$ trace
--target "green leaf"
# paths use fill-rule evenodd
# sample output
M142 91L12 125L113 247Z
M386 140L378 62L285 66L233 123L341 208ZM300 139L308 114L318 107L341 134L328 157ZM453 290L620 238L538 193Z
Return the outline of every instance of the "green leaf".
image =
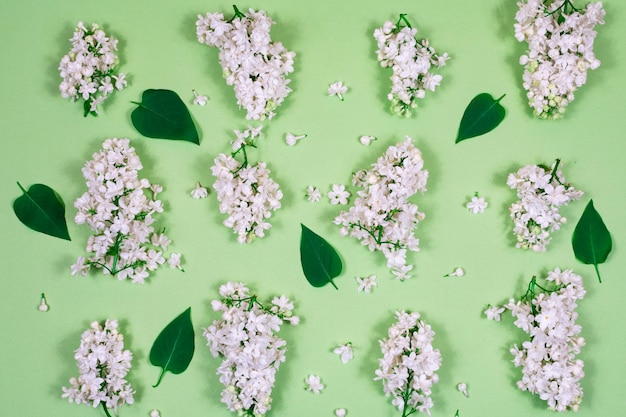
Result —
M13 208L16 215L21 222L28 227L36 231L66 240L71 240L68 230L65 218L65 206L60 196L51 188L42 184L33 184L27 192L18 181L17 184L24 194L17 198L13 204Z
M598 268L598 264L605 262L612 248L612 239L610 234L600 215L596 210L593 204L593 200L590 200L576 226L572 238L572 244L575 256L577 259L586 264L593 264L600 283L602 282Z
M315 287L321 287L330 282L336 290L338 289L332 279L340 275L343 267L342 262L338 254L328 242L302 224L301 223L302 233L301 231L300 251L301 263L304 274L309 283Z
M191 306L172 321L163 329L154 342L150 352L150 364L163 368L154 387L159 385L166 371L170 371L174 374L179 374L185 371L192 359L195 347L194 342L194 332L191 319Z
M199 139L197 131L190 114L187 108L181 99L174 91L162 89L148 89L143 92L141 103L132 102L138 106L131 114L131 119L134 126L142 135L152 138L158 138L178 140L183 140L199 144Z
M465 110L461 120L455 144L463 140L485 134L496 128L504 118L506 112L504 107L498 103L505 95L503 95L495 101L489 93L482 93L473 98Z

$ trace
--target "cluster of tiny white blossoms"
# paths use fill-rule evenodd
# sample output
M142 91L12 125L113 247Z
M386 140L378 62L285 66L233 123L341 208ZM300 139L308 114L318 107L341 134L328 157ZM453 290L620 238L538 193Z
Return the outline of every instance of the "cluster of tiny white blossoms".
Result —
M248 14L243 14L234 5L235 15L231 20L224 20L223 13L208 13L204 16L199 15L195 25L198 42L219 48L219 58L227 85L233 85L238 105L246 109L247 113L246 118L256 120L273 119L277 108L292 90L288 86L291 80L285 77L292 72L295 53L287 50L281 42L273 42L270 36L270 28L274 23L265 11L249 9Z
M281 207L280 201L283 196L278 184L269 176L270 171L264 161L253 165L248 163L246 148L256 146L254 140L261 136L261 127L255 128L251 127L242 132L235 130L236 138L233 142L233 151L230 155L220 154L215 158L211 171L216 180L213 185L219 202L219 209L222 214L228 214L227 218L223 223L237 234L239 243L250 243L257 237L265 237L265 230L271 229L271 224L267 221L271 216L273 212ZM235 158L240 153L244 156L241 163Z
M275 375L281 363L285 361L286 342L275 335L285 321L297 326L299 318L293 315L294 304L284 295L272 299L270 306L261 304L256 295L251 295L249 288L242 283L229 282L219 287L220 300L212 300L212 308L222 313L221 319L216 320L202 332L207 340L207 345L214 357L222 356L224 360L217 370L220 381L225 387L221 394L222 400L230 411L236 411L243 416L261 416L271 409L271 394L275 381Z
M397 23L389 21L385 22L382 27L375 29L374 34L378 47L377 58L381 66L385 68L392 68L393 72L391 77L392 85L388 98L391 103L391 112L404 117L410 117L413 109L417 108L417 99L424 99L427 90L432 91L441 83L442 76L431 72L432 67L439 68L444 66L449 58L447 53L439 55L426 39L416 39L417 29L411 27L403 13Z
M577 301L583 298L586 292L581 277L570 270L562 271L558 268L548 273L546 280L555 288L549 289L541 287L534 276L530 283L527 292L520 300L512 299L502 307L491 307L493 314L493 309L510 311L515 320L514 324L530 336L530 340L523 342L521 348L516 345L510 350L516 367L522 367L522 378L516 385L523 391L529 391L547 402L549 408L557 411L578 410L584 393L579 381L584 377L583 367L585 362L576 358L585 342L584 338L580 336L581 326L575 323L578 316L576 311ZM499 315L490 317L499 321Z
M387 259L387 266L400 281L410 277L408 273L413 267L406 264L406 251L419 251L419 241L414 234L414 230L420 220L424 219L424 214L418 211L418 206L408 199L418 191L425 192L429 172L423 168L423 160L420 150L414 146L411 138L407 136L404 141L389 147L386 151L369 170L360 170L353 175L352 184L363 189L357 192L358 196L348 211L343 211L335 218L334 223L341 226L341 234L352 236L360 240L363 245L367 245L371 251L381 250Z
M82 170L88 190L73 203L78 210L74 220L78 224L88 224L95 233L87 240L86 251L93 254L87 258L81 256L71 267L72 275L86 275L90 267L102 269L104 274L116 276L120 280L129 279L134 283L144 283L150 272L155 270L167 261L172 268L178 268L182 270L179 253L172 253L168 260L163 256L171 241L165 234L155 232L153 214L163 212L163 203L155 197L163 188L159 185L150 183L147 179L138 177L138 171L142 169L142 163L127 138L110 138L105 140L100 151L93 154L93 159L88 161ZM145 189L152 192L152 198L147 198Z
M566 223L567 219L559 214L559 207L566 205L571 201L581 199L583 192L566 183L562 173L557 167L561 161L557 159L550 169L535 165L528 165L521 168L516 172L508 175L507 182L508 187L516 190L519 200L510 206L510 216L514 222L514 227L513 231L517 238L516 248L531 249L536 252L544 252L551 239L550 232L560 229L561 224Z
M88 330L84 331L81 337L80 345L74 354L80 375L69 379L70 388L62 387L63 392L62 397L76 404L84 404L96 407L100 405L105 409L105 413L109 416L108 409L113 409L116 414L118 407L124 404L133 404L134 400L133 396L135 392L124 378L131 367L132 354L131 350L124 350L123 336L118 330L118 324L116 320L106 320L104 326L97 322L93 322Z
M98 115L98 107L108 96L116 90L121 90L128 85L124 73L115 74L115 69L119 62L117 51L118 40L112 36L107 36L97 23L93 23L91 29L87 29L83 22L78 22L77 27L71 39L72 47L68 54L64 55L61 60L58 69L63 80L59 86L62 98L69 98L73 101L80 98L84 99L84 116L89 114Z
M431 397L433 385L437 383L439 378L436 372L441 367L441 355L439 350L433 348L432 343L435 334L431 327L420 319L420 314L416 312L410 313L397 311L395 315L397 320L388 330L388 337L378 341L383 355L379 362L379 367L375 372L375 380L382 380L385 394L393 397L392 404L403 412L403 417L412 414L415 410L430 415L430 409L434 406Z
M577 10L569 0L558 0L551 2L544 2L540 0L528 0L518 2L519 9L515 17L517 22L514 26L516 40L527 41L528 49L519 61L524 67L523 86L527 91L529 106L533 108L534 115L543 119L557 119L563 116L567 106L574 98L574 92L587 82L587 69L597 69L600 64L593 51L593 45L597 32L593 30L596 24L602 24L605 13L601 2L589 3L584 10Z

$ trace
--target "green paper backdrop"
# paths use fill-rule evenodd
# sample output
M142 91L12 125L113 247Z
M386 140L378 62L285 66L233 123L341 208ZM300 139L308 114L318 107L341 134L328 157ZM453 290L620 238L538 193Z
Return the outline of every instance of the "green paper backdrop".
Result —
M118 319L128 347L135 355L128 378L137 391L135 404L120 408L121 417L146 416L156 407L163 417L230 416L218 395L222 388L214 372L221 360L212 358L200 331L218 317L209 306L220 284L228 280L244 281L262 297L283 294L292 297L302 321L298 327L285 326L280 334L288 343L287 362L279 369L270 416L332 417L334 408L345 407L349 416L399 416L373 378L379 354L377 340L385 336L396 309L419 311L436 332L435 345L444 356L432 416L495 417L551 416L544 402L514 386L522 373L512 365L509 347L526 339L509 318L500 323L486 320L482 313L488 304L502 303L522 292L530 278L557 267L570 268L584 277L588 293L577 309L587 343L580 356L585 362L584 397L578 417L617 416L626 410L623 379L626 368L623 295L626 289L621 241L626 231L624 179L626 62L624 48L626 7L622 1L605 1L606 25L598 27L595 51L603 66L592 73L561 121L534 120L521 87L522 68L517 61L525 46L512 37L516 1L495 0L301 1L257 1L237 6L263 8L276 21L271 37L297 53L291 86L294 90L271 121L263 123L265 136L250 159L266 161L284 193L283 207L273 215L267 237L242 246L224 225L214 193L204 200L193 200L189 194L196 182L211 186L210 166L217 153L228 151L233 129L245 129L248 123L221 75L217 51L195 40L196 15L218 10L231 15L231 1L43 1L25 0L0 4L0 40L4 65L0 77L2 126L0 180L4 210L0 210L2 267L0 314L0 402L3 414L21 416L98 416L104 412L61 399L61 387L78 374L72 353L91 320ZM157 218L173 241L172 250L182 253L186 273L165 268L153 274L146 285L134 285L101 275L70 277L69 266L83 254L90 229L73 223L73 201L86 190L80 168L108 137L129 137L144 165L140 175L164 186L162 198L167 210ZM430 173L428 192L413 199L427 216L417 229L422 249L407 258L414 266L414 277L405 283L392 280L381 253L371 253L353 238L341 237L332 220L342 207L306 201L305 188L314 184L325 194L335 182L349 185L353 171L366 167L407 134L414 138ZM378 66L372 30L403 12L438 51L451 54L439 89L427 97L414 117L402 120L388 113L389 70ZM549 164L558 157L566 178L586 193L561 211L570 220L554 237L545 254L516 250L507 207L517 198L506 185L507 174L526 164ZM83 118L81 105L60 98L58 61L70 48L69 40L77 21L96 22L119 39L121 70L128 74L129 87L108 99L99 118ZM140 137L129 121L133 105L149 87L175 90L189 107L201 135L201 145ZM71 243L36 233L21 224L10 209L13 199L20 195L15 180L26 186L43 182L61 194L67 207ZM196 353L186 373L166 377L158 388L151 388L160 371L148 363L149 348L165 323L191 305L196 333ZM613 252L600 268L604 282L599 285L592 267L576 261L569 241L577 220L591 197L615 240ZM339 289L310 287L302 273L299 258L300 222L322 235L341 253L346 269L335 281ZM500 97L508 115L494 132L454 145L458 124L468 102L481 91ZM473 215L463 206L476 191L490 202L485 214ZM355 277L377 274L379 286L370 294L358 293ZM327 388L318 396L304 390L304 380L310 373L320 375ZM332 349L350 340L356 358L344 366ZM350 88L342 102L325 94L330 83L340 80ZM286 132L309 135L292 148L284 144ZM193 89L210 97L206 107L192 106ZM50 312L37 311L41 292L46 293ZM460 265L467 273L461 278L442 277ZM359 143L361 134L380 138L367 148ZM469 399L455 390L459 381L468 384Z

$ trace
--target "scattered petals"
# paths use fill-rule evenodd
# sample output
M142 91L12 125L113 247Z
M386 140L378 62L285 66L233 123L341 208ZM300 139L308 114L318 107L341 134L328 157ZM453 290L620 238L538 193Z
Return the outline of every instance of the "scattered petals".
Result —
M369 146L372 141L377 140L377 138L373 136L365 135L361 136L359 139L360 143L366 146Z
M304 134L300 135L295 135L291 133L287 133L285 138L286 140L287 145L292 146L294 146L297 142L297 141L306 137L308 135Z
M199 95L196 91L197 90L192 90L194 97L193 104L195 105L204 106L207 104L208 100L208 96L203 95Z
M181 254L179 253L172 253L168 261L170 268L176 268L184 272L184 268L181 265Z
M339 345L338 347L333 350L333 353L340 355L341 362L344 364L348 363L349 361L353 359L353 354L352 345L349 341L348 343Z
M469 397L469 394L467 386L465 383L459 383L457 386L457 390L462 393L465 397Z
M346 409L342 408L339 408L335 410L335 416L338 417L345 417L347 412L346 413Z
M374 274L371 275L366 277L356 277L356 279L359 285L358 289L358 293L359 292L371 293L374 288L377 287L377 281L376 283L377 276Z
M161 417L160 412L158 410L154 409L150 411L150 417Z
M477 193L476 193L466 205L466 207L471 213L475 214L484 212L488 205L486 201L483 197L479 197Z
M195 199L199 199L206 198L208 195L208 191L206 187L201 186L200 182L197 182L195 188L190 192L191 196Z
M501 319L501 315L505 310L505 308L497 306L493 306L489 305L487 309L483 312L487 317L487 319L491 320L500 321Z
M345 186L341 184L332 184L332 190L327 193L328 199L329 197L331 205L346 205L351 194L345 190Z
M307 384L306 390L312 392L316 394L318 394L325 388L324 384L321 383L321 381L320 377L312 374L305 379L305 383Z
M342 102L344 100L343 95L344 94L348 91L348 88L340 81L333 83L329 85L328 91L328 96L332 96L336 95Z
M308 186L307 189L306 194L308 201L313 202L319 202L321 199L321 193L319 189L317 187L313 186Z

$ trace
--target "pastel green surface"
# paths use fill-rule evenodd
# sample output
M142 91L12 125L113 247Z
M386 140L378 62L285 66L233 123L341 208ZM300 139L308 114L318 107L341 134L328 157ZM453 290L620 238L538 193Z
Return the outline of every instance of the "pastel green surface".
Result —
M72 354L90 321L116 318L135 357L129 379L137 391L135 404L120 408L121 417L145 416L156 407L163 417L230 416L219 397L221 387L214 372L221 360L212 358L200 331L218 317L209 306L220 284L228 280L246 281L261 297L284 293L294 299L301 324L280 331L288 343L287 362L281 366L274 391L271 416L331 416L336 407L346 407L349 416L398 416L379 383L372 380L380 353L376 341L385 336L396 309L419 311L436 332L435 345L444 356L432 416L493 417L550 416L544 402L514 386L521 373L513 367L508 349L525 338L509 319L499 323L486 320L482 312L488 304L501 303L520 293L530 277L557 267L571 268L584 277L588 292L578 309L587 345L580 356L585 362L584 397L578 416L617 416L626 410L623 381L626 370L623 295L626 290L621 242L626 230L624 182L626 61L624 50L626 7L620 0L605 1L606 25L599 27L595 51L603 66L591 74L560 122L534 120L526 103L518 58L525 47L513 38L515 1L495 0L475 2L452 0L254 2L237 6L263 8L276 22L271 35L297 54L291 94L264 128L265 137L253 157L266 161L285 195L282 208L273 215L268 236L242 246L223 222L214 193L202 201L188 196L196 181L211 185L210 167L216 154L228 151L233 129L246 128L245 112L237 108L232 88L223 81L216 50L196 42L195 16L211 11L232 12L231 1L23 1L0 5L0 42L3 46L1 171L2 277L0 312L0 402L4 414L28 416L103 416L102 410L71 404L61 397L61 387L78 372ZM70 277L69 267L83 252L90 230L73 222L73 201L86 190L80 168L108 137L130 137L145 167L140 175L163 185L166 211L157 218L184 259L185 273L165 268L155 273L145 285L134 285L100 275ZM352 172L370 165L390 145L412 135L430 173L427 192L414 198L426 216L417 231L422 251L410 255L415 277L403 283L392 280L381 253L371 253L352 238L341 237L332 220L340 209L327 201L308 203L303 195L308 184L327 192L333 183L349 184ZM451 54L440 89L425 99L415 117L404 120L388 113L389 72L377 64L372 30L403 12L439 51ZM507 174L528 163L548 164L560 157L566 178L586 193L562 211L569 221L555 236L546 253L531 253L515 249L507 207L516 199L505 183ZM96 22L120 39L121 71L128 73L130 86L108 99L99 118L82 118L82 106L59 97L58 60L70 49L68 39L78 21ZM133 105L149 87L172 89L185 100L199 128L201 145L140 137L129 122ZM44 183L57 190L66 202L71 243L33 232L20 223L10 208L21 184ZM198 349L186 373L166 377L158 388L151 388L161 369L149 365L149 348L165 323L191 305ZM575 260L570 241L576 221L591 197L615 240L612 254L600 267L604 283L598 284L593 268ZM302 274L299 257L300 222L320 233L341 253L346 269L335 281L339 289L311 287ZM502 99L508 116L489 134L454 145L460 117L471 98L483 91ZM490 204L485 214L471 215L463 205L477 190ZM357 293L356 276L378 274L379 287L371 294ZM305 391L303 380L310 373L320 375L327 388L318 396ZM344 366L332 349L351 340L356 358ZM349 87L343 102L326 94L329 83L340 80ZM192 106L192 88L211 97L206 107ZM286 132L309 134L293 148L283 139ZM37 311L41 291L47 295L50 312ZM459 265L467 271L463 278L442 278ZM380 138L367 148L359 143L358 137L367 134ZM455 389L458 382L468 383L469 399Z

